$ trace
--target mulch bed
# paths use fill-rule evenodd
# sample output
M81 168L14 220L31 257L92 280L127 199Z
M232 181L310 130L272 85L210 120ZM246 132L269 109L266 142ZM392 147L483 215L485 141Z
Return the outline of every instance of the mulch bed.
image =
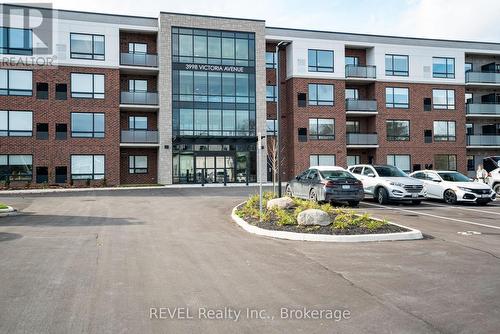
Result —
M407 232L410 230L389 223L375 230L367 229L359 226L345 229L334 229L331 225L325 226L310 226L288 225L278 225L276 221L264 222L260 222L256 219L251 217L244 217L243 219L252 225L268 230L283 231L301 233L317 234L338 235L348 235L371 234L381 234L390 233Z

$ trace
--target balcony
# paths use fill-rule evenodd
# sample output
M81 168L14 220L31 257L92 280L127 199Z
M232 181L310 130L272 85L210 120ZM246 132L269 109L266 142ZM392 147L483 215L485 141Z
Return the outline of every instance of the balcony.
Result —
M156 54L136 53L120 53L120 65L130 66L151 67L158 67L158 57Z
M122 91L121 93L120 104L125 105L147 106L152 107L158 107L158 92L132 91Z
M121 130L121 144L158 144L158 131L142 130Z
M377 101L375 100L368 100L350 99L346 99L346 112L349 114L355 114L364 115L364 114L368 115L377 114Z
M467 135L467 147L499 147L500 149L500 135Z
M483 85L489 86L494 85L500 85L500 73L496 72L473 72L469 71L465 73L465 80L466 84Z
M347 133L346 136L346 143L348 147L378 147L378 135L375 133Z
M486 103L480 103L474 104L467 103L466 106L466 112L467 116L485 116L489 117L500 116L500 104Z
M346 65L345 68L345 77L347 78L364 79L375 79L376 77L376 66L366 66L350 65Z

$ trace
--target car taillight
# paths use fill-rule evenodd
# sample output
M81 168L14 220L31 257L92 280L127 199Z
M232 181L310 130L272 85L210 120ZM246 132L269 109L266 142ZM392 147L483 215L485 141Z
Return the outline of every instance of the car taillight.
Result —
M328 188L333 188L334 186L334 182L330 181L326 181L322 182L325 187Z

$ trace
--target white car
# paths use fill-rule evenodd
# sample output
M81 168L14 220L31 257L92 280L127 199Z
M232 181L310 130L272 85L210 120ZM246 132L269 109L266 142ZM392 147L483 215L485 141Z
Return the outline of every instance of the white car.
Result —
M483 164L484 168L488 173L488 178L487 178L489 186L494 190L496 194L500 196L500 156L491 156L483 159Z
M484 183L474 182L466 176L456 171L446 171L422 170L410 174L411 177L423 181L427 198L441 199L450 204L454 204L458 202L474 202L480 205L485 205L495 199L496 195L489 185Z
M397 167L389 165L353 165L347 169L356 176L363 184L365 194L371 195L375 199L381 204L385 204L391 201L410 201L414 204L420 204L425 197L423 186L423 182L409 177L407 174Z

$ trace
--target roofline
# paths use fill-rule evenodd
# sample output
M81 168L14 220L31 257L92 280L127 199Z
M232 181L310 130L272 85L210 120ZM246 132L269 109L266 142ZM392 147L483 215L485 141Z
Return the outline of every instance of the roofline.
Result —
M196 14L184 13L168 12L164 11L160 11L160 16L161 14L172 15L188 16L201 17L219 19L240 20L244 21L265 22L265 20L259 19L255 19L236 17L218 16L212 15Z
M132 15L120 14L108 13L98 12L94 12L75 10L66 9L54 8L33 5L25 5L13 3L3 3L2 6L18 7L25 8L29 8L45 10L50 10L54 11L63 12L83 14L94 15L111 16L128 18L151 19L157 20L157 17L146 16Z
M441 42L464 43L469 43L486 44L500 46L500 42L491 42L475 41L465 40L443 39L417 37L400 36L392 35L368 34L362 33L340 32L336 31L320 30L309 29L293 28L280 27L266 26L266 29L272 29L293 31L315 33L336 34L366 37L389 38L393 38L413 40L432 41Z

